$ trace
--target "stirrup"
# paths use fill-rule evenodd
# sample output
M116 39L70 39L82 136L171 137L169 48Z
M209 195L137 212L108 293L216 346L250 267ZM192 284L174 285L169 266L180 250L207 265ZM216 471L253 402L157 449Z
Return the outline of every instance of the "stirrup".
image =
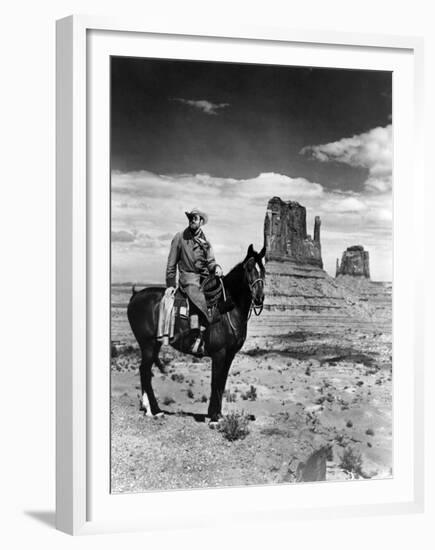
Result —
M202 341L202 337L200 336L198 336L192 346L191 351L192 353L196 354L200 353Z

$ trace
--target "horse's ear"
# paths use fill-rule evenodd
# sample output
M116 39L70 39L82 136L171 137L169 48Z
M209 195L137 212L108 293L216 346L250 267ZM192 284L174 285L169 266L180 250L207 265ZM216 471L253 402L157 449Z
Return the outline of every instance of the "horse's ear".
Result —
M248 258L254 255L254 251L253 244L250 244L248 248L247 255Z
M265 244L261 250L258 255L259 259L262 259L265 255L266 251L266 247Z

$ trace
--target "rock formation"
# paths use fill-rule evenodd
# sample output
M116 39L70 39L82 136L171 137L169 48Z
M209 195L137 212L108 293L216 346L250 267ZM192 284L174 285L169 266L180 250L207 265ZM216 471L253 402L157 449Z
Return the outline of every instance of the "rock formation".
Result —
M331 277L324 271L321 251L320 218L316 215L314 226L314 238L307 234L306 221L306 208L295 201L283 201L278 197L274 197L268 201L264 224L264 236L266 248L265 263L266 273L264 314L256 321L251 321L250 331L264 331L267 323L270 333L287 333L291 325L310 327L316 330L339 323L371 323L376 319L383 323L390 323L391 299L391 288L377 283L372 283L369 278L368 253L361 247L350 247L344 254L343 268L346 273L351 271L351 265L359 265L357 261L352 264L350 258L358 257L361 265L358 269L353 268L354 273L361 271L361 277L347 276ZM341 271L341 266L337 265L337 273Z
M266 246L266 261L273 261L292 262L303 265L307 264L323 268L320 240L320 218L316 215L314 229L314 240L307 234L306 219L306 208L294 201L283 202L279 197L273 197L268 203L264 226L264 234Z
M343 253L340 266L337 258L336 277L347 275L364 277L370 280L369 257L369 252L364 250L363 246L357 245L347 248Z

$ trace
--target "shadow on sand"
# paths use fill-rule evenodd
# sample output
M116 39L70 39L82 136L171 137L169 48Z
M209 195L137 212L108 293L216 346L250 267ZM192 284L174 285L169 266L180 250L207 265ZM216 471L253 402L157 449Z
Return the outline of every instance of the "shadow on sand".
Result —
M197 413L192 412L188 411L179 411L175 412L162 409L162 411L165 415L172 416L178 416L189 417L193 418L196 422L201 423L205 423L209 417L208 416L207 414ZM255 415L249 413L248 418L251 421L255 421Z

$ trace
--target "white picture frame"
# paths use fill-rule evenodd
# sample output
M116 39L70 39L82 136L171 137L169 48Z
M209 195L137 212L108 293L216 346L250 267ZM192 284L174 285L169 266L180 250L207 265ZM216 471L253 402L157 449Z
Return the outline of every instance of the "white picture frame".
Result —
M421 147L422 136L423 42L421 38L346 34L275 28L196 28L194 24L187 28L170 23L160 28L136 21L80 16L71 16L57 22L57 307L56 519L57 528L71 534L155 529L214 525L215 520L208 506L211 500L229 508L230 521L242 522L327 517L421 512L424 503L423 400L423 318L421 292L424 258L423 244L412 238L423 233L424 187ZM367 54L383 68L397 62L381 57L396 56L398 65L393 98L401 98L393 106L395 125L411 134L395 136L395 184L399 190L395 198L394 245L395 260L393 309L396 351L401 346L397 361L408 361L399 374L399 386L395 391L396 403L412 402L406 416L395 406L395 481L363 482L357 484L335 484L336 500L330 498L327 490L311 484L285 486L120 495L107 494L105 471L109 447L108 389L104 365L108 365L109 335L98 318L108 314L107 285L97 293L96 280L106 281L109 270L106 237L109 204L100 192L104 188L95 183L108 175L107 154L109 147L108 120L103 111L93 113L91 80L103 89L106 84L105 59L117 52L143 54L143 47L162 48L162 57L173 55L183 45L185 58L192 58L198 42L214 45L209 59L228 59L233 55L251 55L255 48L275 49L282 55L280 48L301 45L317 49L322 62L340 66L358 66L358 56ZM414 253L412 269L402 270L403 249L412 245ZM99 150L92 149L95 131L106 137ZM400 154L405 145L404 138L416 155L404 160ZM411 222L410 235L399 224L407 211ZM413 183L402 198L400 190L406 177ZM95 323L103 326L98 334L94 331ZM106 355L98 353L107 343ZM99 262L95 265L94 254L98 254ZM158 513L163 505L166 513ZM405 103L411 112L404 112Z

